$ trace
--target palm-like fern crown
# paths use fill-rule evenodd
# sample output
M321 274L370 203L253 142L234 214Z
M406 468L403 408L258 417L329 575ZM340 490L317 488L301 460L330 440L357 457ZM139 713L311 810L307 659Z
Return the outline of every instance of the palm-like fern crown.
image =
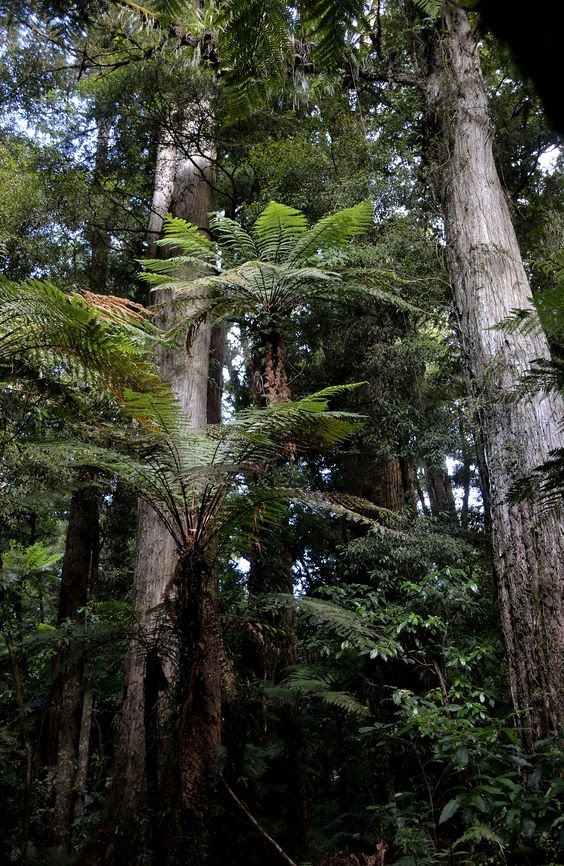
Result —
M219 244L225 269L218 273L214 245L193 226L181 219L167 216L160 245L172 247L179 253L172 258L144 260L144 278L155 289L174 289L177 298L199 300L197 319L240 321L244 318L251 323L278 321L302 304L318 299L342 300L363 294L405 309L415 310L387 287L398 279L389 272L348 267L354 262L352 241L367 231L373 222L373 207L369 200L323 217L311 227L302 211L272 201L257 219L251 231L247 231L237 222L223 216L216 216L211 223ZM205 275L194 278L195 271Z
M245 411L229 424L194 430L187 429L187 420L180 410L173 411L167 406L159 424L153 423L132 431L120 450L84 445L55 444L47 447L56 452L59 464L66 461L75 469L82 465L93 466L124 479L154 508L173 537L179 549L205 548L213 537L232 524L275 525L280 505L290 500L315 508L326 509L372 524L377 515L373 508L369 515L358 511L359 501L339 502L337 496L256 483L258 473L264 477L265 467L275 466L289 439L297 450L334 448L354 434L361 419L346 412L328 411L329 400L356 385L331 387L295 402L277 404L266 409ZM148 402L144 395L135 395L135 402L140 409ZM150 416L153 422L159 411L154 405ZM140 413L133 404L130 409L136 416ZM364 508L371 508L370 503L361 503Z

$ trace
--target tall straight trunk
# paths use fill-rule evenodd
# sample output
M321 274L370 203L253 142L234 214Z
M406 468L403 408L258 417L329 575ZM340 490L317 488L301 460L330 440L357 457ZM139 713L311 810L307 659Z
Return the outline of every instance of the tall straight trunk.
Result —
M107 817L113 837L109 850L109 862L119 859L149 837L147 821L155 823L154 812L161 808L164 784L160 777L164 759L160 694L170 686L173 673L168 659L171 643L175 643L175 627L168 614L167 594L172 584L179 557L172 536L149 505L140 501L138 508L138 544L132 603L139 634L132 640L126 661L123 705L111 802ZM151 231L156 231L155 213L162 218L167 209L207 231L213 203L212 186L213 167L210 156L177 156L173 190L170 183L171 151L165 140L158 152ZM159 347L157 361L162 377L171 384L174 393L192 428L204 426L207 421L207 406L210 330L201 327L187 352L185 341L181 347ZM161 327L168 328L193 311L192 307L173 305L171 293L163 290L159 295Z
M564 701L562 655L564 639L564 531L555 513L542 513L534 503L509 504L508 497L512 483L548 458L551 450L564 446L561 424L563 401L557 394L536 393L519 400L509 399L534 360L550 358L547 342L542 333L510 334L493 328L516 308L531 308L531 294L509 212L492 155L492 132L476 40L465 12L451 3L445 5L439 26L427 32L426 42L419 54L423 68L427 119L432 135L430 158L431 182L443 208L451 280L459 326L466 381L478 409L489 486L494 564L498 580L502 621L507 650L512 698L526 731L528 743L560 730L564 722Z
M83 709L84 660L78 639L61 644L56 657L56 674L51 690L48 720L47 763L53 766L54 803L51 827L53 844L70 850L75 810ZM68 621L80 625L84 620L83 609L87 603L92 567L97 555L99 524L99 493L86 477L82 477L81 482L72 495L69 510L69 517L62 569L57 623L59 627Z
M89 274L89 286L92 291L102 293L107 290L110 242L109 241L109 232L111 228L111 219L107 208L103 205L96 208L92 220L97 224L90 226L90 238L91 256ZM109 147L112 118L107 108L98 106L95 112L97 135L94 172L96 183L102 186L108 174L108 165Z
M156 258L158 249L156 242L160 236L165 215L170 208L174 192L174 185L176 170L176 148L171 133L166 127L162 127L157 145L156 168L152 202L148 225L148 254L150 258Z
M409 471L402 467L402 460L397 456L378 459L369 454L356 452L351 452L340 455L340 462L342 469L342 481L345 492L366 499L378 507L398 512L408 504L412 504L412 481Z
M452 483L450 477L444 467L430 463L425 466L425 476L431 511L433 514L437 514L456 516L456 510L452 487Z
M85 688L84 659L75 657L79 654L78 642L74 642L60 646L56 658L57 673L51 690L49 711L46 723L47 735L46 763L53 767L54 807L51 837L55 846L70 850L72 843L72 826L80 811L81 789L86 781L88 758L88 743L84 746L85 731L81 718L91 719L92 691ZM78 486L71 498L59 597L58 626L67 620L77 623L83 622L82 610L88 601L90 584L97 571L99 552L99 494L96 486L87 484L87 476L78 477ZM89 289L103 294L107 286L109 258L109 237L110 223L108 211L102 206L92 217L96 223L89 229L91 253L89 273ZM108 162L112 115L105 106L97 105L94 112L97 132L94 173L96 182L102 186L108 173ZM89 702L91 711L84 714Z
M458 415L458 429L461 448L462 464L460 475L460 481L463 490L460 517L460 522L463 529L468 529L469 523L470 490L472 475L472 457L466 435L464 415L462 409L459 405L457 409Z
M219 323L212 328L210 343L209 377L208 382L207 405L207 418L209 424L217 424L221 423L221 404L223 389L223 370L225 351L226 327L225 323Z
M209 845L209 794L218 773L219 748L221 744L221 701L223 642L218 607L218 583L216 570L211 562L211 551L190 551L185 559L179 561L176 578L179 654L179 670L176 698L178 705L178 742L174 749L173 760L179 763L179 801L172 804L171 812L176 818L177 824L166 862L176 863L176 850L184 851L182 862L189 866L199 866Z

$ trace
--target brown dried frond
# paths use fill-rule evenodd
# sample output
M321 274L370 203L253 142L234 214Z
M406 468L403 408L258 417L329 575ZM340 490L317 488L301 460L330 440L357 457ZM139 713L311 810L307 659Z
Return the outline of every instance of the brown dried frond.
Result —
M74 295L81 298L91 307L95 309L104 320L120 324L125 320L145 321L146 319L156 315L156 313L129 299L117 296L97 294L87 290L82 290Z

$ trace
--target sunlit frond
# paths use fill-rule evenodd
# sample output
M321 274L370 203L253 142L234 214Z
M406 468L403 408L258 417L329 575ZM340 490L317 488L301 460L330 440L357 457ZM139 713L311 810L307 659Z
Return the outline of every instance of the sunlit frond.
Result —
M374 222L373 205L369 199L354 206L323 217L319 221L300 237L288 259L289 264L298 264L315 263L322 252L345 246L354 238L366 232Z

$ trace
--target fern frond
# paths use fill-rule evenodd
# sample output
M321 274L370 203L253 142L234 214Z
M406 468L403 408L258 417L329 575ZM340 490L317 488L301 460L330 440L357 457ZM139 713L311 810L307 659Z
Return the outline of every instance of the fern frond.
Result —
M107 313L101 314L90 299L77 294L68 296L52 284L34 279L20 285L0 278L0 363L9 364L19 357L43 369L45 376L80 376L87 381L97 381L119 398L126 387L135 390L148 390L160 381L155 368L144 359L144 350L139 340L133 341L123 327L118 327ZM136 336L142 331L135 324Z
M354 206L323 217L298 239L291 254L288 258L288 264L305 264L314 263L321 253L346 246L352 239L366 232L374 222L373 204L369 199Z
M195 266L198 270L215 269L215 245L208 237L203 234L200 228L181 218L166 213L163 223L163 237L156 241L158 246L172 248L176 255L163 259L145 259L139 261L146 269L154 273L163 274L176 274L177 278L182 272L189 276L193 273Z
M265 687L262 692L269 698L278 703L293 703L303 697L319 699L328 705L334 707L347 714L363 719L368 713L368 708L351 695L345 692L331 689L331 678L321 674L315 669L308 666L295 665L288 669L289 674L279 685Z
M344 52L346 31L353 26L354 22L364 14L364 4L359 0L304 0L300 6L303 24L314 39L314 55L320 65L328 69L336 68L341 61Z
M251 235L243 229L241 225L237 222L224 216L217 215L210 222L210 227L217 236L221 246L229 251L229 253L236 256L240 256L244 259L259 259L259 254L256 245Z
M515 503L525 501L532 501L537 502L541 511L558 510L564 506L564 448L553 450L549 460L535 468L533 472L515 482L511 487L509 495L509 501Z
M332 602L306 596L297 598L293 596L279 594L272 597L276 602L290 607L306 617L314 624L327 626L341 637L349 638L354 636L364 642L377 640L379 636L376 630L370 627L357 613Z
M268 4L260 0L233 0L225 5L216 20L218 32L218 49L222 59L223 77L226 85L225 94L231 120L236 120L249 115L254 108L266 101L272 92L278 91L285 81L288 63L292 55L291 20L288 4L281 0L269 0Z
M542 326L536 309L532 307L529 309L513 309L508 316L495 326L493 330L498 330L503 332L512 334L517 333L524 335L537 334L542 332Z
M324 691L320 693L321 699L327 704L336 707L347 714L360 718L364 718L369 715L369 708L363 704L348 693L340 691Z
M490 842L498 846L502 851L506 848L507 841L503 838L490 827L482 824L476 824L467 830L453 843L452 848L454 849L467 842L478 842L485 841Z
M444 0L413 0L414 3L429 19L434 20L440 15L444 4Z
M262 212L254 224L253 233L260 252L261 260L276 263L287 260L298 238L304 235L307 230L307 221L305 215L300 211L280 203L271 201Z

